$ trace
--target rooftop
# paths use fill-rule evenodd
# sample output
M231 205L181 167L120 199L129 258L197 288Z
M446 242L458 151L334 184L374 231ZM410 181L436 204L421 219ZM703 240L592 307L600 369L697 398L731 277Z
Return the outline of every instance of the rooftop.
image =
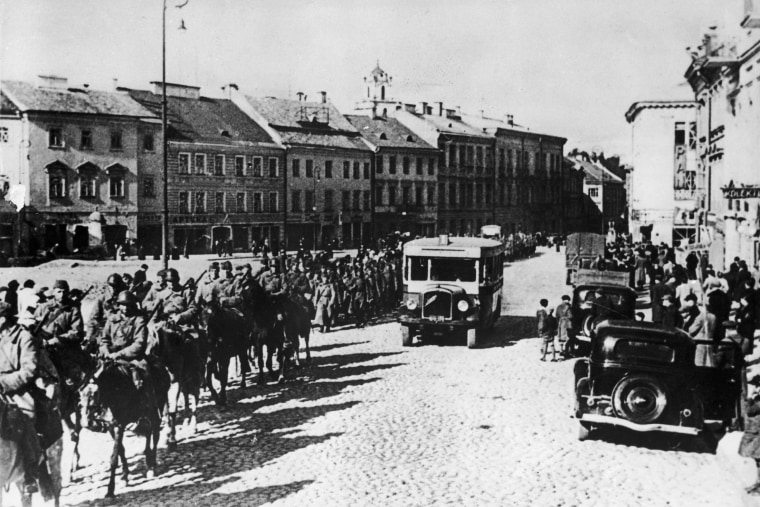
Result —
M629 123L633 122L638 114L645 109L662 109L685 108L695 108L697 103L693 101L677 100L670 101L664 100L654 100L652 101L641 101L633 103L625 114L625 118Z
M201 97L197 99L167 96L169 130L168 135L169 139L193 142L209 142L225 144L264 143L275 143L265 130L241 110L230 100ZM130 96L158 115L161 115L161 96L145 90L127 90Z
M19 81L1 81L0 86L4 96L23 113L31 111L82 114L142 117L155 117L153 113L135 101L128 94L117 92L106 92L87 89L69 88L39 88L30 83Z
M605 167L590 160L586 160L582 158L570 158L577 168L583 170L585 174L585 180L590 183L599 183L612 182L622 184L623 180Z
M527 127L510 122L505 119L494 118L469 114L461 114L462 121L475 127L495 135L497 130L504 130L537 136L548 137L553 137L558 139L567 140L559 135L553 135L531 130Z
M411 148L437 150L434 146L430 145L401 123L396 118L371 118L366 116L354 115L345 115L348 120L361 134L366 140L377 147L398 148Z

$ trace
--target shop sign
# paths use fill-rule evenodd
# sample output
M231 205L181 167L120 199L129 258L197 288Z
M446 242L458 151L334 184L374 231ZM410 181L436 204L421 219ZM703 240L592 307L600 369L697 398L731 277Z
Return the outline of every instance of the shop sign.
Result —
M724 198L729 199L739 199L756 198L760 198L760 186L734 187L732 183L727 187L722 188Z

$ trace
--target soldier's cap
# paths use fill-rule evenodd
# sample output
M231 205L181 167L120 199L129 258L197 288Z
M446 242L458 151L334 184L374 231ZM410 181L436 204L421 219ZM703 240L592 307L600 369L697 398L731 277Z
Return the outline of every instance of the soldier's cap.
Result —
M564 301L570 301L571 299L569 295L563 295L561 299Z
M56 280L53 285L53 289L60 289L69 290L69 286L67 281L63 280Z
M221 269L226 271L230 271L233 269L230 261L224 261L221 265Z
M13 314L13 307L11 304L4 302L0 302L0 317L11 317Z
M215 261L209 265L209 270L219 270L219 263Z

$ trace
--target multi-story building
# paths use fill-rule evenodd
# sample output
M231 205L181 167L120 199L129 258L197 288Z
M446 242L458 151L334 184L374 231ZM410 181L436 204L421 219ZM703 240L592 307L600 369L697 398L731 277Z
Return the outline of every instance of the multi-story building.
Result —
M584 232L589 230L589 225L596 222L589 221L587 218L587 212L585 204L586 194L584 194L583 189L585 174L581 169L576 167L575 161L563 156L562 167L562 201L561 212L563 216L563 222L564 228L561 232L568 234L574 232Z
M627 178L630 231L634 241L651 240L657 242L688 244L696 242L699 216L699 199L696 151L697 140L696 117L696 103L692 101L643 101L632 104L625 116L632 129L632 148L631 159L633 167Z
M701 169L698 173L698 188L704 189L699 204L705 217L699 240L702 243L710 243L710 261L716 266L727 268L736 256L754 265L760 263L760 145L756 140L760 134L760 97L758 91L760 84L760 6L759 0L745 0L743 18L732 27L725 27L723 33L712 27L701 42L700 51L692 53L692 61L685 74L694 92L697 105L697 152Z
M583 186L584 200L583 211L586 224L579 229L591 232L607 233L611 229L617 232L626 232L626 203L625 182L617 175L584 153L570 159L573 163L576 170L581 171L583 175ZM660 238L652 238L653 241L660 241Z
M409 233L413 236L434 236L436 232L437 208L436 194L438 178L438 149L426 142L394 118L352 115L346 117L358 130L375 155L372 185L373 190L372 194L374 234L377 238L396 231Z
M286 240L289 249L297 248L300 243L309 248L331 245L352 248L371 241L372 192L371 188L373 152L362 139L359 132L326 98L326 93L322 92L322 99L318 102L272 98L255 98L237 94L232 97L238 106L265 129L278 144L286 149L285 177L288 193L283 201L286 208Z
M496 172L494 190L495 223L501 225L504 233L544 231L558 233L565 230L562 191L564 138L535 132L514 123L513 115L508 115L503 119L490 118L483 115L462 115L463 121L493 136L495 143Z
M274 248L282 242L285 204L284 151L265 130L250 118L230 100L202 97L198 87L166 83L168 116L168 173L169 243L181 251L189 253L207 253L220 241L232 240L233 251L247 251L252 241L267 239ZM161 194L162 165L152 165L142 176L141 195L138 223L139 236L149 245L160 245L162 200L157 197ZM161 82L154 82L154 91L125 89L134 100L160 115L162 96Z
M160 124L155 115L123 93L90 90L86 85L77 88L69 87L66 77L40 76L38 84L15 81L1 81L2 101L0 121L2 172L9 189L14 189L18 203L24 205L13 223L4 223L0 235L12 235L17 246L16 254L28 254L40 249L54 249L59 253L82 251L104 244L113 247L131 240L138 240L137 216L140 191L144 184L143 173L154 164L160 164Z

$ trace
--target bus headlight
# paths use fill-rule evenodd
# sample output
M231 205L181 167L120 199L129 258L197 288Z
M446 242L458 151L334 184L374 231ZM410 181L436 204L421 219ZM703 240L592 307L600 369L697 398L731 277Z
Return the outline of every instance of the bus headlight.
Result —
M470 306L468 301L464 299L461 299L457 304L457 308L459 311L464 313L468 310Z
M415 299L410 299L406 301L406 306L408 310L413 311L417 309L418 305L418 301Z

